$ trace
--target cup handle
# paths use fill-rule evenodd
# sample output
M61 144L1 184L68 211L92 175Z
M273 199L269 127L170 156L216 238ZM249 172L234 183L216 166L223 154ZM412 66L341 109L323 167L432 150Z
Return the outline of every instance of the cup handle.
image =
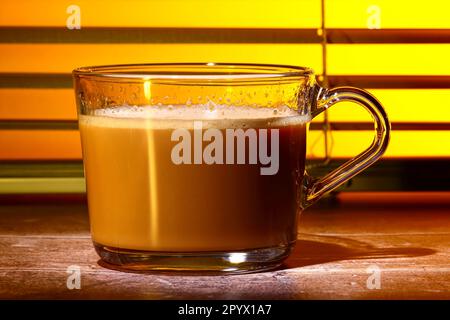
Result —
M314 117L338 102L347 101L354 102L362 106L372 115L374 122L375 135L372 144L364 151L355 157L321 178L315 179L305 173L304 185L305 189L302 206L304 209L316 201L326 193L335 189L364 170L375 162L382 156L386 149L390 138L390 124L386 112L378 100L368 92L364 90L352 87L338 87L329 90L321 88L317 96L317 100L310 114Z

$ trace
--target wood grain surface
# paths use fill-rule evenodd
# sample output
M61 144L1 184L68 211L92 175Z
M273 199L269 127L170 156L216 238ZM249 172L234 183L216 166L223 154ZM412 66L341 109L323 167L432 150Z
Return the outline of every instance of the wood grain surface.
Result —
M298 243L294 252L282 267L275 271L252 274L228 276L195 275L175 273L125 273L100 266L89 236L89 226L86 205L81 201L24 203L9 203L3 198L0 207L0 299L233 299L450 299L450 193L348 193L339 195L336 202L316 206L304 212L300 219ZM68 275L67 268L73 265L79 266L81 270L81 289L69 290L66 285ZM367 268L377 266L381 272L381 288L368 290L367 281L373 273Z

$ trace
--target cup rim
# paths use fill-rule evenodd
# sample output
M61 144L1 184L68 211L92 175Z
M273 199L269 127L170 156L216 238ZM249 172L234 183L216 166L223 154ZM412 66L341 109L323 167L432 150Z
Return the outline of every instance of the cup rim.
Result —
M313 69L308 67L271 64L235 63L221 63L209 62L207 63L156 63L103 65L82 67L74 69L72 73L74 77L94 77L107 78L119 80L149 80L153 79L170 80L230 80L261 80L266 79L271 80L303 77L313 75L314 73Z

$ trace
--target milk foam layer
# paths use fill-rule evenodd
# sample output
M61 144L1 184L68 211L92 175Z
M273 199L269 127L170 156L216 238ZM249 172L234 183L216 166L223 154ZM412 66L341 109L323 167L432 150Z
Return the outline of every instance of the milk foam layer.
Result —
M192 128L194 121L202 121L203 127L220 128L240 128L279 127L303 124L310 121L310 115L299 115L297 111L285 106L276 108L262 108L239 106L215 105L200 105L154 106L128 106L100 109L95 110L94 116L80 115L80 124L105 127L143 128L160 129Z

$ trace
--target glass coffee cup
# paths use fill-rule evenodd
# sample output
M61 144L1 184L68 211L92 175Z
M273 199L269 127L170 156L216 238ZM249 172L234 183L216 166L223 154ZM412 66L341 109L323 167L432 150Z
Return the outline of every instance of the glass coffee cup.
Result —
M288 257L296 243L298 219L302 210L362 171L379 159L387 148L391 126L382 105L367 91L350 87L327 89L318 85L311 68L271 65L197 63L193 64L152 64L87 67L73 70L88 198L91 233L95 248L104 264L124 270L172 270L233 273L261 271L277 267ZM375 133L373 143L364 151L324 177L315 180L305 172L306 140L309 121L339 101L352 101L364 107L373 116Z

